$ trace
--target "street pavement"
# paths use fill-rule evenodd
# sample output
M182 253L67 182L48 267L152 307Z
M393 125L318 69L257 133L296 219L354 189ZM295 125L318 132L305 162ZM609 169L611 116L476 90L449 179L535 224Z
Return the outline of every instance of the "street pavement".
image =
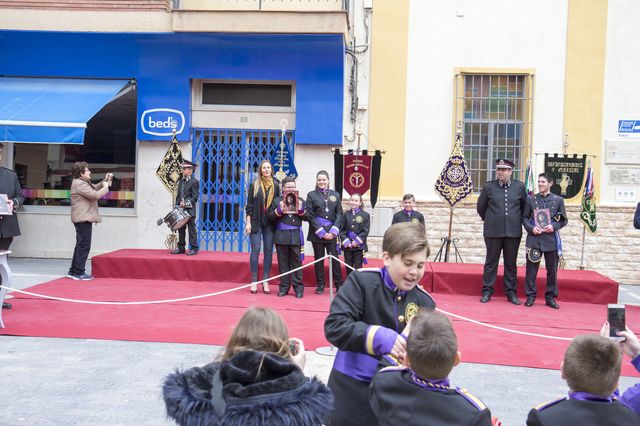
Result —
M161 384L164 377L175 369L203 365L213 360L220 347L202 345L30 337L0 336L0 425L172 425L172 421L167 420L161 395ZM452 383L465 388L484 401L505 426L524 424L530 408L543 402L566 395L567 390L558 370L550 370L467 363L462 362L451 374ZM21 289L65 275L69 265L69 260L11 258L8 263L13 271L13 288ZM334 358L307 351L306 375L315 375L326 382ZM620 303L640 305L640 287L620 286ZM622 390L640 380L624 376L619 384Z

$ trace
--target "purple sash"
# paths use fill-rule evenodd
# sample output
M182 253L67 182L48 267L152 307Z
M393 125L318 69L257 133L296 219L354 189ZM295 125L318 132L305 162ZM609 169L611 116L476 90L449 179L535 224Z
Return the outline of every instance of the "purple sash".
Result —
M332 226L333 226L334 222L322 217L317 217L315 218L323 227ZM340 255L341 251L341 249L339 239L339 235L336 235L336 250L338 255Z
M281 222L280 221L277 225L276 229L279 230L283 231L288 230L299 230L300 242L301 249L300 256L300 261L304 261L304 236L303 231L301 226L297 226L289 225L285 223Z

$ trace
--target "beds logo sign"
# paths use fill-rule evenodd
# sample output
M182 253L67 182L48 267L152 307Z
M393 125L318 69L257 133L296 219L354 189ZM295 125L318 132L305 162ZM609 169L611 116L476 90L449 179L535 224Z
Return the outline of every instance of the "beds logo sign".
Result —
M185 122L184 114L180 110L165 108L158 108L146 110L141 114L141 128L144 133L156 136L172 136L174 132L179 135L184 130Z

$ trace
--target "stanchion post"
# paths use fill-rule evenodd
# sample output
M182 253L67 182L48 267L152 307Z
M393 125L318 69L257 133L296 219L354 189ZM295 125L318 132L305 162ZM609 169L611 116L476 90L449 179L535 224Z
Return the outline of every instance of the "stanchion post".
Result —
M333 256L329 254L325 257L329 259L329 285L330 307L334 297L333 294ZM321 355L328 356L335 356L337 352L337 348L332 345L327 347L320 347L315 350L315 352Z

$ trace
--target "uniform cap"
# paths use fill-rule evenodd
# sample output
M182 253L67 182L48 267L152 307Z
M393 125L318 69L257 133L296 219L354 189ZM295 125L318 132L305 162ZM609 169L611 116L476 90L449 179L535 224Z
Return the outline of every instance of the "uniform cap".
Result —
M496 167L496 168L500 168L513 169L514 167L514 163L511 161L507 159L497 159L495 163Z
M188 167L196 169L195 168L196 166L197 165L192 162L188 160L183 160L182 164L181 165L182 168L186 168Z

